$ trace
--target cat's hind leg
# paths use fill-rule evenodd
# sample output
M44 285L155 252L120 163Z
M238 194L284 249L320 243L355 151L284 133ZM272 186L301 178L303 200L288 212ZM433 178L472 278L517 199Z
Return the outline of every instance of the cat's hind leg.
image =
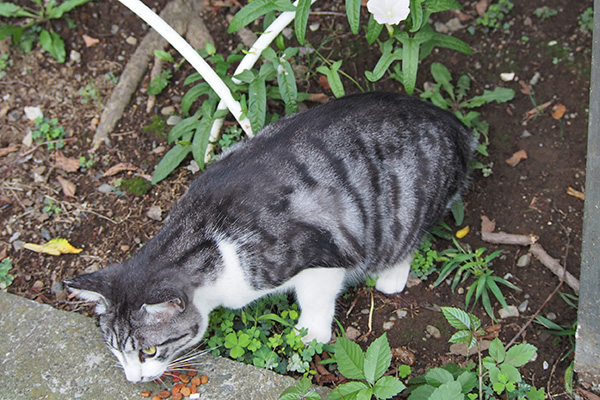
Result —
M297 328L308 328L308 335L301 339L307 343L315 339L319 342L326 343L331 340L332 330L332 324L335 311L335 305L336 299L343 287L346 271L341 268L311 268L303 271L293 278L296 295L301 312Z
M399 293L404 290L410 270L413 257L413 252L407 257L390 268L381 272L378 276L378 279L375 286L378 291L388 294Z

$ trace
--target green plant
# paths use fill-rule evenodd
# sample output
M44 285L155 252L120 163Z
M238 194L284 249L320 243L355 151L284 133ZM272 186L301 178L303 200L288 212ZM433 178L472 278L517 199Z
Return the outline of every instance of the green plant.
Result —
M513 9L514 5L511 0L498 0L498 2L490 5L489 7L482 16L476 19L476 24L480 25L484 27L484 32L488 32L491 30L496 30L500 28L506 30L510 27L510 23L506 22L507 23L502 24L502 22L508 13Z
M442 311L449 324L458 330L449 341L453 343L467 343L468 349L476 348L478 361L476 372L473 362L462 368L455 364L449 364L440 368L430 369L426 374L409 380L409 400L417 400L428 399L432 400L477 399L490 399L502 394L511 399L543 400L545 396L544 390L529 386L524 382L518 369L533 359L537 350L533 345L527 344L516 345L506 350L499 339L495 339L490 343L489 356L483 358L479 336L485 333L481 326L480 320L475 316L457 308L449 307L442 307Z
M168 128L166 121L168 117L161 115L152 115L151 118L151 124L143 128L143 132L152 132L156 135L165 139Z
M0 79L4 78L6 75L5 69L10 66L12 66L12 60L10 60L10 55L7 53L4 53L0 54Z
M90 169L95 163L94 156L92 152L87 159L85 156L81 156L79 159L80 166L83 172L84 171Z
M120 188L125 191L138 196L142 196L146 194L150 190L152 186L150 182L143 178L138 176L139 177L134 177L130 179L126 179L121 181Z
M53 200L50 198L45 197L44 202L45 206L42 208L42 212L46 214L50 217L59 213L62 211L60 205L55 204Z
M592 7L588 7L579 17L579 19L578 23L580 27L580 30L584 32L592 32L594 27L593 9Z
M168 69L162 69L159 75L155 76L148 86L147 91L148 95L154 96L158 95L168 86L169 82L172 77L172 72Z
M285 389L279 397L278 400L319 400L320 396L315 392L310 389L311 381L305 376L295 386Z
M436 83L432 88L422 93L421 98L428 100L440 108L450 111L468 127L474 130L478 141L477 152L484 156L488 157L489 136L489 124L481 118L481 113L473 110L486 104L493 103L504 103L512 100L515 95L515 91L509 88L497 87L492 90L484 90L483 94L469 97L468 93L471 89L471 81L468 75L464 74L459 77L454 85L452 76L446 67L440 63L432 63L431 72ZM486 176L486 170L492 167L488 164L487 166L478 161L473 161L472 168L481 169ZM490 171L487 171L488 176Z
M336 362L339 372L350 381L334 388L327 400L352 399L370 399L374 396L378 399L387 399L396 395L405 389L405 385L395 376L385 375L392 362L392 353L385 333L372 342L364 353L356 342L346 339L343 334L338 337L333 347L334 355L328 362Z
M468 287L465 297L465 307L469 307L471 299L473 299L473 307L480 298L487 314L495 321L495 318L489 292L491 292L504 308L509 308L498 285L501 284L515 290L521 290L515 285L500 277L493 275L494 271L489 266L494 259L499 256L502 250L498 250L488 255L483 254L488 250L485 248L480 248L473 251L467 245L464 249L455 238L452 238L454 244L454 248L450 248L441 252L438 259L443 262L438 279L434 282L434 286L438 286L450 275L454 273L452 280L451 289L454 290L459 283L464 283L472 274L476 280Z
M261 299L242 310L232 310L221 308L216 309L211 315L207 335L207 346L216 356L227 356L238 361L283 373L290 371L302 373L311 372L309 363L315 355L323 351L323 344L315 341L305 344L301 338L307 334L305 330L298 331L294 326L298 319L299 315L296 304L290 302L286 295L280 294Z
M10 269L12 269L12 263L11 259L7 257L3 259L0 263L0 290L4 290L11 285L14 279L13 275L9 274Z
M50 20L62 18L64 14L79 6L91 1L89 0L67 0L57 5L56 0L45 1L41 0L30 0L34 3L35 7L25 7L8 2L0 2L0 16L10 18L25 18L25 23L21 25L14 25L4 24L0 25L0 39L11 36L12 42L18 46L22 51L27 52L31 51L36 39L47 52L60 63L64 63L66 58L65 44L61 37L53 30Z
M411 275L421 279L425 279L436 270L436 263L439 259L437 251L432 247L436 239L431 235L426 235L418 248L415 252L411 265Z
M558 10L550 8L547 6L542 6L544 7L540 7L533 11L537 18L545 19L549 18L558 14Z
M84 87L79 90L79 95L83 97L82 102L85 104L94 104L98 108L102 108L102 104L100 92L96 86L94 79L90 77L88 83Z
M60 149L60 148L64 147L64 137L66 136L66 132L64 128L58 124L58 118L53 118L49 120L44 118L36 118L34 122L36 127L32 131L32 138L36 140L44 142L49 150L56 148Z

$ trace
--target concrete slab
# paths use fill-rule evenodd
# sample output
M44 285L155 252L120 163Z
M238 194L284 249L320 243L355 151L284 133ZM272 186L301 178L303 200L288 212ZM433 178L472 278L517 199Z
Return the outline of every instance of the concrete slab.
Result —
M140 393L145 390L160 391L161 387L155 383L133 384L127 381L120 367L103 342L102 336L93 319L60 310L0 291L0 400L40 399L61 400L69 399L102 400L142 400ZM296 383L294 379L262 369L228 360L207 355L200 359L199 372L209 377L209 383L198 388L203 400L249 399L276 400L284 389ZM327 391L322 388L317 388L323 399L327 397Z

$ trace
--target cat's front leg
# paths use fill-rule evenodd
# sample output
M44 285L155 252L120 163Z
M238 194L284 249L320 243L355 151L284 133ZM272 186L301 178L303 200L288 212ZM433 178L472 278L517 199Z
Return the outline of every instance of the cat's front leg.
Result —
M326 343L331 340L332 330L332 324L335 311L335 304L337 297L343 286L346 271L341 268L312 268L303 271L293 278L293 283L295 288L297 300L301 310L301 314L297 326L299 328L308 328L308 334L301 339L306 343L315 339L319 342Z
M388 294L399 293L403 291L407 282L413 256L413 252L407 257L390 268L379 273L375 288L381 292Z

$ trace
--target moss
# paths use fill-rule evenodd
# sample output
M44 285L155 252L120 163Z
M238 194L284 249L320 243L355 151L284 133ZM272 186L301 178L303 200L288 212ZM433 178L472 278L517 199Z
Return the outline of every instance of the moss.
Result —
M140 177L136 177L127 180L123 180L120 186L122 190L135 195L140 196L144 195L151 189L152 185L150 182Z

